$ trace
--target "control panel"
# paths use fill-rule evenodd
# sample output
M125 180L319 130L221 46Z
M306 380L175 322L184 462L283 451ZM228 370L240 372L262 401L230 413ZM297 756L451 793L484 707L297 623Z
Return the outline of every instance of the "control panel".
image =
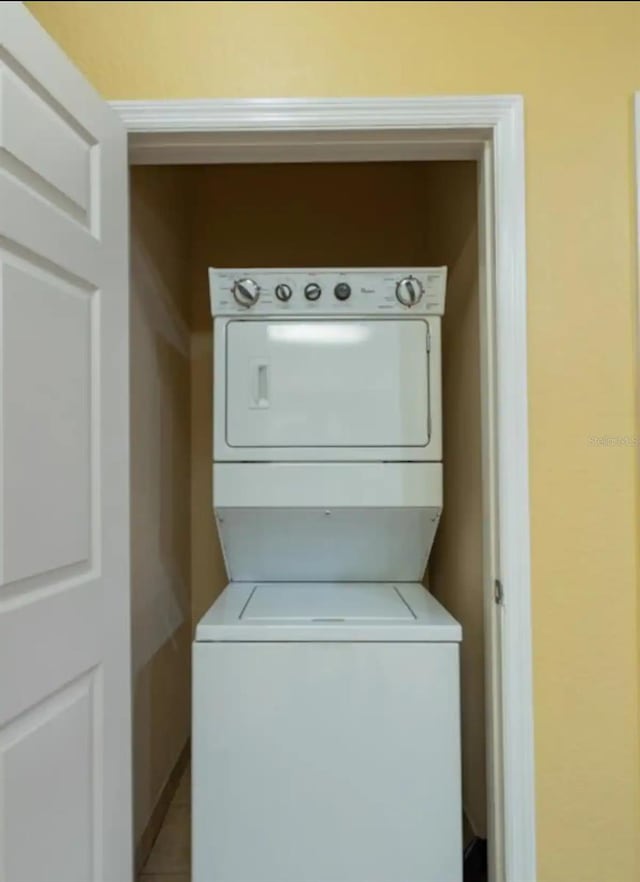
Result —
M414 268L395 268L271 269L265 268L209 269L211 308L213 316L246 315L319 315L355 314L362 315L396 314L444 315L447 267Z

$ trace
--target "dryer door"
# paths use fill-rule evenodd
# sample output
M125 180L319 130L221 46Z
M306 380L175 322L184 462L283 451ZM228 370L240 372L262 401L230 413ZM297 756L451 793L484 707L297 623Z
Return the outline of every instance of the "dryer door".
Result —
M240 458L266 458L272 451L285 458L315 458L321 448L329 458L346 458L344 453L369 450L374 458L382 457L381 449L395 451L397 458L424 458L419 454L430 446L432 431L433 381L432 320L315 320L251 321L227 320L225 335L226 362L224 446L241 454ZM407 450L419 452L414 457ZM439 400L439 370L437 379Z

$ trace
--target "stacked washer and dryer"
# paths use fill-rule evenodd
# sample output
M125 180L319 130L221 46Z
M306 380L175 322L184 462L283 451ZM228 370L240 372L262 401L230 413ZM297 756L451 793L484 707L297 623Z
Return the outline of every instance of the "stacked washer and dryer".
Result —
M459 684L460 626L421 584L442 509L441 318L445 305L446 269L277 269L209 270L214 337L213 503L230 583L197 626L193 658L193 882L460 882L462 875Z

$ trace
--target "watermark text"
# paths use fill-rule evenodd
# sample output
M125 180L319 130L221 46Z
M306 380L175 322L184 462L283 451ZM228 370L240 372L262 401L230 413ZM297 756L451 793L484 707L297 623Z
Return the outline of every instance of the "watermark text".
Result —
M598 447L635 447L640 446L640 436L630 435L593 435L588 437L588 442L589 446Z

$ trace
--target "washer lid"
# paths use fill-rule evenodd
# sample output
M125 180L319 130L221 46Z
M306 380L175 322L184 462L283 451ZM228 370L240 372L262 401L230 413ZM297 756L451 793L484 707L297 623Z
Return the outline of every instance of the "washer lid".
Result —
M371 622L392 622L415 621L416 615L395 585L383 583L267 583L255 585L249 598L239 618L246 623L265 624L276 622L307 623Z
M417 583L357 583L231 582L197 625L195 642L266 642L270 641L315 642L333 641L356 642L362 641L409 642L459 642L462 637L460 625L422 585Z

